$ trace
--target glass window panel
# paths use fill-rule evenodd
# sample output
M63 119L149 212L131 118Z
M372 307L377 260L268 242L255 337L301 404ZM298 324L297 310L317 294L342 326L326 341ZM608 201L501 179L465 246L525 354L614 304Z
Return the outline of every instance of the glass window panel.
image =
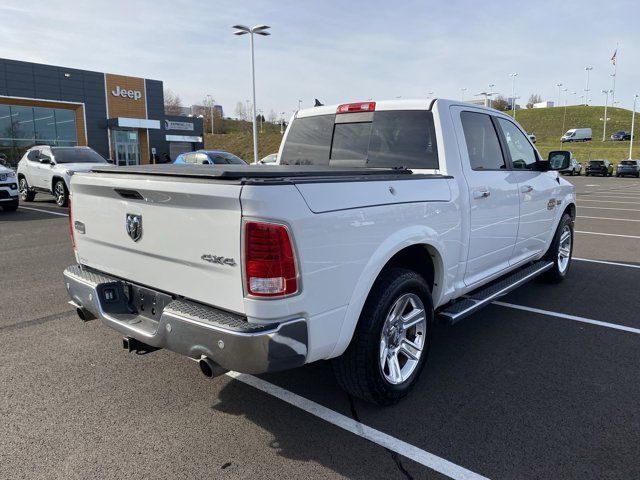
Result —
M6 105L0 105L0 139L11 139L13 138L10 106Z
M75 113L73 110L59 109L55 109L55 120L58 144L62 145L64 141L65 146L69 142L77 142Z
M11 111L14 134L14 138L19 139L35 139L34 120L32 107L16 106L11 106Z
M473 170L497 170L506 168L504 159L497 134L489 115L466 111L461 113L461 120L464 132L470 163Z
M55 141L56 137L56 129L54 113L54 109L46 108L34 107L33 111L34 117L35 133L35 137L38 141L38 143L51 143Z

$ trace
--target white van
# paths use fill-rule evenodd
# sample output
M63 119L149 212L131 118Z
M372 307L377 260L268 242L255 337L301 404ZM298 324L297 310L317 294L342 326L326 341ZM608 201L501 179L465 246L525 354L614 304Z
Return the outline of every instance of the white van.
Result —
M592 140L592 128L578 128L576 129L569 129L561 138L561 142L569 142L588 141Z

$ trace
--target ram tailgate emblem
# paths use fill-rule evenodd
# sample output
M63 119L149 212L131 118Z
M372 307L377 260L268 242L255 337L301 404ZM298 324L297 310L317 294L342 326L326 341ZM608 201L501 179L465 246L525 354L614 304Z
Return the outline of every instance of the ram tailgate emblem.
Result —
M142 216L134 214L126 214L126 218L125 227L127 233L132 240L136 243L142 236L143 231L142 222Z
M237 264L233 258L227 258L223 256L219 256L208 254L202 254L201 259L210 263L229 266L233 267Z

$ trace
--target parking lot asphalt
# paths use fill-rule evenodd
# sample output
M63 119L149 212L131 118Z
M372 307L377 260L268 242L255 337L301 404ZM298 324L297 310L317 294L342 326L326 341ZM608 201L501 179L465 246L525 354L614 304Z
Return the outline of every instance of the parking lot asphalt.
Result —
M566 177L577 186L578 202L574 259L568 279L557 287L534 281L454 326L436 324L429 361L414 392L398 405L383 409L350 398L336 385L329 362L320 362L287 372L260 376L254 383L226 376L206 381L194 362L164 350L141 356L123 352L118 334L96 322L81 323L68 303L60 272L73 261L65 212L44 196L12 213L0 213L0 263L3 267L0 284L0 478L385 478L450 478L535 479L539 478L626 479L640 478L640 181L626 178Z

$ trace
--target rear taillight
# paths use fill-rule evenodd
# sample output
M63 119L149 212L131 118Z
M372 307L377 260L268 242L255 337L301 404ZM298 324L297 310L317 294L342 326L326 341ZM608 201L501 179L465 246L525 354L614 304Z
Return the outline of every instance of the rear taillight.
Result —
M298 291L298 275L292 241L287 228L280 224L260 222L245 222L245 244L244 261L247 293L254 296L267 297L276 297L294 294Z
M337 109L336 113L349 113L364 112L375 111L375 107L376 103L374 102L359 102L357 103L352 103L339 105Z
M71 195L68 200L68 223L69 231L71 239L72 247L75 251L76 245L74 233L74 226L72 210L72 202Z

